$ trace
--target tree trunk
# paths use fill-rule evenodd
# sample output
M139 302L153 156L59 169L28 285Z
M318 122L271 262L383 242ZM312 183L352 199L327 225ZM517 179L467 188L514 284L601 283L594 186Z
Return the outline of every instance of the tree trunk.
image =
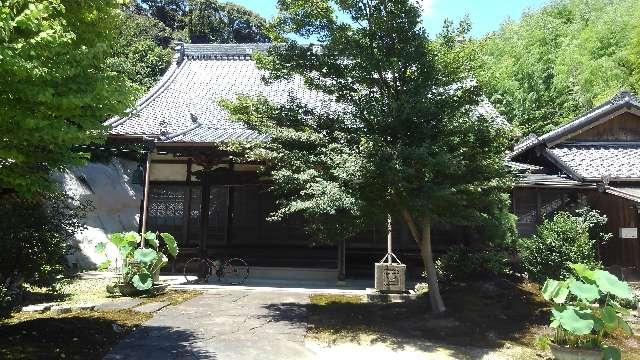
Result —
M406 210L402 210L402 214L416 243L418 244L427 276L427 283L429 287L430 302L434 313L441 313L446 311L442 298L440 294L436 270L433 258L431 239L431 222L430 217L425 215L422 219L422 227L419 232L417 227L410 213Z
M432 308L435 313L441 313L446 310L440 293L436 270L433 258L431 238L431 222L428 216L424 216L423 221L422 237L420 251L427 274L427 280Z

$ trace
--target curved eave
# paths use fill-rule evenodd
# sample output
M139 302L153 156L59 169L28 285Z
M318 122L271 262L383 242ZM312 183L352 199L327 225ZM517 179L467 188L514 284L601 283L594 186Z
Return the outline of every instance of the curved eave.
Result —
M117 127L127 121L131 119L131 117L135 116L135 113L141 110L163 92L184 66L184 64L187 62L183 61L180 63L173 62L157 84L152 89L148 91L146 95L136 102L135 108L127 110L127 116L123 117L115 117L104 122L104 125L113 128Z

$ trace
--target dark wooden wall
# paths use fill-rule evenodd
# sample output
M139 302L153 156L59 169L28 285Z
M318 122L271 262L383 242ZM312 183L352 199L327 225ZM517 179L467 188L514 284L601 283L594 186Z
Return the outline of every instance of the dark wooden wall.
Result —
M638 212L634 202L619 197L604 193L593 192L588 196L591 206L600 211L608 217L607 227L613 236L609 243L601 248L601 252L605 265L640 266L640 239L620 239L619 234L619 228L637 228L639 225Z
M609 242L600 248L602 259L605 265L635 266L640 268L640 239L620 239L618 230L623 227L634 228L640 226L639 216L634 202L612 195L591 190L582 190L570 189L562 190L538 188L515 188L512 194L514 212L518 217L518 231L521 236L529 236L534 234L537 226L546 218L553 215L557 210L573 210L584 201L592 208L598 210L608 218L607 229L613 236Z
M583 132L572 137L567 141L640 141L640 118L634 114L628 113L624 113L604 123Z

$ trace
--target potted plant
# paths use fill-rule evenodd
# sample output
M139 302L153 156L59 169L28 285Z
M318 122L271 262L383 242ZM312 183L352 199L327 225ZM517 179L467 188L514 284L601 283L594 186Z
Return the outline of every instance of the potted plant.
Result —
M110 287L115 288L123 295L128 296L133 296L152 293L156 293L164 290L167 286L159 283L158 276L160 269L167 264L168 258L165 252L172 257L175 258L179 251L174 237L167 233L156 233L148 232L143 234L139 234L135 232L129 232L125 233L115 233L109 236L109 240L118 248L123 260L123 266L121 271L120 278L117 283Z
M613 346L606 346L605 341L611 333L621 331L628 334L632 333L628 324L623 320L622 316L629 314L629 310L620 305L620 300L633 298L633 294L628 284L623 282L607 271L596 269L589 269L585 264L570 264L577 276L561 281L549 279L543 285L542 294L545 299L553 303L550 327L554 330L553 338L546 338L544 342L548 344L555 359L562 360L606 360L621 359L621 353L619 349Z

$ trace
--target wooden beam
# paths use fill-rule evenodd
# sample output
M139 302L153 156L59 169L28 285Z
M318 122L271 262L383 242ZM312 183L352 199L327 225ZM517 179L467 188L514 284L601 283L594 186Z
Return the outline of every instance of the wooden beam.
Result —
M145 179L144 184L143 207L142 217L141 238L141 247L144 248L145 242L144 233L146 232L146 228L148 215L149 190L150 182L150 175L151 157L149 151L146 156Z

